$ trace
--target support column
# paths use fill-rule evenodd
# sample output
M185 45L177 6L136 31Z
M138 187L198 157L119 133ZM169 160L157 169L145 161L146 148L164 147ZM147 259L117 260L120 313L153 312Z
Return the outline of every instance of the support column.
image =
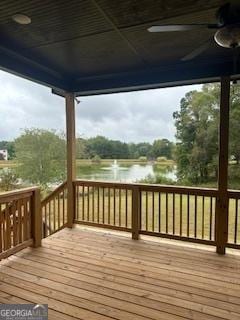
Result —
M75 106L74 93L65 93L66 109L66 128L67 150L67 201L67 227L72 228L75 215L75 192L73 182L76 178L76 147L75 124Z
M137 240L139 239L140 225L140 200L141 194L139 188L136 186L134 186L132 192L132 239Z
M43 223L42 219L41 204L40 190L41 189L37 188L33 191L32 202L32 210L31 221L32 231L33 243L33 247L37 247L41 246L42 234L42 223Z
M228 185L228 159L229 137L229 111L230 89L230 77L221 77L221 87L220 110L219 140L219 156L218 179L218 198L216 204L216 244L217 248L216 249L217 253L221 254L225 254L225 250L228 237L228 197L227 193Z

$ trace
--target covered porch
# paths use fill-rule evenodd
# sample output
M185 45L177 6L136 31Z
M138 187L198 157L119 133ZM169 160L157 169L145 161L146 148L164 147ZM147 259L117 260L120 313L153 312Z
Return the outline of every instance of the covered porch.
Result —
M4 1L0 16L3 26L3 40L0 46L0 65L2 69L50 87L53 93L62 96L66 103L67 180L41 201L39 186L4 193L0 195L0 303L48 303L50 319L178 319L213 320L222 319L237 320L240 316L240 300L239 277L240 259L239 253L240 243L239 208L240 191L228 190L229 98L231 81L239 78L240 70L239 62L233 65L233 54L231 49L220 50L214 47L193 61L180 61L179 57L194 48L196 40L201 41L212 34L210 30L205 30L202 35L192 32L181 36L161 37L161 44L157 44L157 38L145 32L154 23L177 23L202 21L208 19L213 21L215 12L226 1L191 2L173 1L172 5L166 6L160 1L122 1L120 6L113 6L111 1L90 1L50 2ZM75 97L92 95L207 82L221 82L219 135L218 188L203 188L77 180L76 172ZM19 12L32 17L32 24L21 26L12 23L12 17Z
M49 305L49 319L163 319L196 319L200 320L239 319L240 315L239 287L240 281L239 271L240 265L240 254L229 254L224 257L216 255L212 249L201 248L191 245L175 245L164 240L158 241L144 239L137 241L131 240L129 234L75 226L71 229L66 228L48 237L42 241L42 246L38 248L27 248L2 261L0 269L0 303L40 303Z

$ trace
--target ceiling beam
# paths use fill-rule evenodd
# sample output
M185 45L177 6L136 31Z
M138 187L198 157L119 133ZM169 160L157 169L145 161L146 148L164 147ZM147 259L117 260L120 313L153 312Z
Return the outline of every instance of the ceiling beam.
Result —
M63 89L68 89L67 79L57 72L49 68L45 65L39 63L23 55L19 54L17 50L12 50L1 45L0 48L0 69L4 71L17 75L29 80L48 86L52 88Z
M238 79L240 78L240 65L236 69L233 73L233 63L231 59L225 60L214 61L210 64L203 63L189 62L179 65L173 65L168 67L149 70L121 73L103 76L78 79L73 85L72 89L76 94L76 96L92 95L112 93L133 91L138 90L158 88L168 87L182 85L186 85L219 81L221 76L231 76Z

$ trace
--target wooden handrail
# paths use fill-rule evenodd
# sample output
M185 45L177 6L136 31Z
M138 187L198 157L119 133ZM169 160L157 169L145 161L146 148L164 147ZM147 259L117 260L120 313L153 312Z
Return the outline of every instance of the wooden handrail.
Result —
M56 232L66 226L65 215L65 211L67 203L67 201L65 205L65 195L64 193L67 188L67 183L66 181L61 184L54 190L45 198L41 201L41 209L43 220L43 236L44 238Z
M0 259L5 258L14 253L30 245L37 247L41 245L42 233L42 227L40 205L40 189L36 187L32 187L11 191L0 194Z
M12 190L14 191L9 191L2 193L0 193L0 204L6 202L21 199L19 198L29 197L38 187L34 186L36 187L31 187L27 188Z
M139 234L149 234L158 236L216 245L217 242L215 238L216 230L215 224L217 217L216 207L220 197L219 190L215 188L206 188L136 183L128 183L86 180L76 180L73 182L76 192L76 211L75 222L85 224L126 231L131 231L134 239L137 239ZM234 239L231 230L228 246L232 246L234 241L234 246L240 246L239 240L237 236L240 226L238 216L238 203L240 203L240 190L228 190L227 193L228 198L233 200L228 210L228 214L231 215L232 230L234 228ZM175 221L180 224L175 225Z
M41 201L41 205L43 206L52 199L53 199L55 195L56 195L63 190L64 190L65 186L66 188L67 182L65 181L61 184L55 189L47 196Z
M116 188L132 190L136 187L138 187L140 191L152 191L161 192L176 193L196 195L203 196L217 196L219 191L215 188L208 188L188 187L182 186L164 185L152 184L136 183L132 183L110 182L103 181L81 180L77 180L73 182L75 186L81 185L90 186L96 186L110 188Z
M240 190L235 190L229 189L228 192L228 198L239 199L240 197Z

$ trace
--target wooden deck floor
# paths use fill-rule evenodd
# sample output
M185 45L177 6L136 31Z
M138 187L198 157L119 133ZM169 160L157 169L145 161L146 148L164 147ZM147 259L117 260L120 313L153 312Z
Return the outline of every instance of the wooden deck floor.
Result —
M41 248L36 249L28 248L5 260L0 263L0 303L47 303L49 307L49 319L80 319L95 320L104 319L141 320L146 319L179 320L184 319L207 320L221 319L240 320L240 256L231 254L224 256L219 256L213 252L145 240L134 241L125 236L84 229L74 228L73 230L65 229L44 240Z

